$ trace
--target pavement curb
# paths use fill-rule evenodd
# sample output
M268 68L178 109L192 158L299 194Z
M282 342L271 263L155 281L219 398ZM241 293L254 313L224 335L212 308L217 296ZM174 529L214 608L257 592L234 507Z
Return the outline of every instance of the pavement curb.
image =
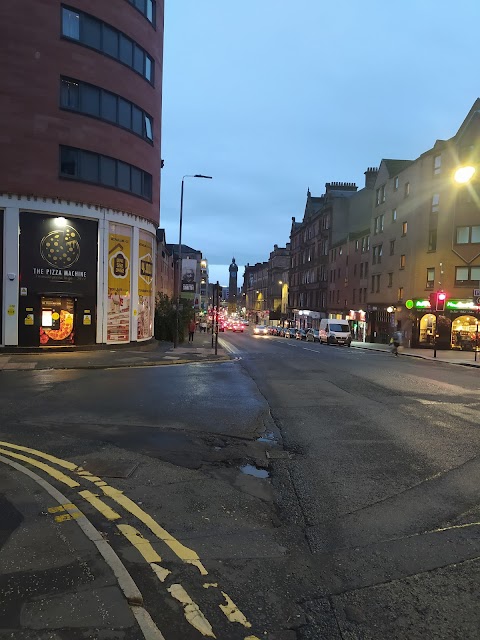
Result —
M146 640L166 640L147 612L143 607L143 596L127 569L111 546L105 541L100 533L80 509L76 508L82 515L74 520L89 540L94 544L106 563L111 569ZM29 477L38 484L60 505L72 504L70 500L50 483L34 472L10 459L0 455L0 462L4 463Z
M480 364L476 364L473 362L451 362L447 360L439 359L424 355L404 352L400 352L398 356L403 356L416 358L421 359L432 362L446 364L456 366L461 366L473 368L480 368ZM355 345L351 345L351 348L358 349L366 351L385 353L388 355L390 352L386 349L366 347L359 346Z

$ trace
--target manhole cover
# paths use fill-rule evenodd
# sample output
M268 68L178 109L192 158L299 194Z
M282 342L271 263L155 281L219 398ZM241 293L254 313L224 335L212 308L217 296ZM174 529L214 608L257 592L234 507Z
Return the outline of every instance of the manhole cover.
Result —
M84 469L96 476L102 477L121 478L129 478L140 464L138 462L124 461L119 460L115 461L101 460L95 459L91 459L82 465Z

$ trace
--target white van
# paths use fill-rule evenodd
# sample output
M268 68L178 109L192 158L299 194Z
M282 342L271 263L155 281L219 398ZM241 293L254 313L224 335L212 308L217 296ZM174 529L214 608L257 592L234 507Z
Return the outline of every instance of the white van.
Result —
M347 320L325 319L321 319L319 333L320 343L333 344L338 344L350 346L352 338L350 327Z

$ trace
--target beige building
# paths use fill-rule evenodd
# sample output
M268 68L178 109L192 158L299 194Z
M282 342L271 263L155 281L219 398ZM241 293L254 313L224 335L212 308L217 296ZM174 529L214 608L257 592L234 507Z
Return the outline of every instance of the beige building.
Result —
M471 162L475 168L479 160L480 144L480 100L477 100L456 134L449 140L437 140L434 146L414 161L382 160L375 186L375 202L371 221L370 266L368 304L369 336L373 341L386 341L393 330L400 329L411 346L428 346L436 333L438 347L472 348L472 341L475 337L479 307L473 302L473 289L480 287L480 210L478 194L478 179L460 187L454 180L455 169L464 164ZM429 295L437 291L444 291L446 295L445 310L438 314L438 323L430 306Z

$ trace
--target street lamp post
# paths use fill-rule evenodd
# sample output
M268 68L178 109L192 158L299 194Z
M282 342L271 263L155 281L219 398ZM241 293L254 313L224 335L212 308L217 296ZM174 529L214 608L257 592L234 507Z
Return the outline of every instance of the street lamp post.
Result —
M181 189L180 216L179 221L179 231L178 254L178 267L177 288L176 311L176 327L174 337L174 347L177 347L179 340L179 314L181 286L182 260L182 233L183 211L184 182L185 178L197 178L212 179L212 176L208 176L200 174L193 175L186 175L182 176Z

